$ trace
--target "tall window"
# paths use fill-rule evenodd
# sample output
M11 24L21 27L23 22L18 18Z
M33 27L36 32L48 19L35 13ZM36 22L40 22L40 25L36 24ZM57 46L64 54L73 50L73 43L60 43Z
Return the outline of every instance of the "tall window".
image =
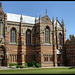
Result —
M3 25L0 21L0 36L3 36Z
M12 43L16 43L16 29L14 28L12 28L10 32L10 42Z
M59 33L59 34L59 45L61 45L62 41L61 43L62 37L61 33Z
M0 24L0 37L1 35L1 22Z
M50 43L50 28L47 26L45 30L45 43Z
M31 44L31 31L28 29L26 32L26 44L29 45Z

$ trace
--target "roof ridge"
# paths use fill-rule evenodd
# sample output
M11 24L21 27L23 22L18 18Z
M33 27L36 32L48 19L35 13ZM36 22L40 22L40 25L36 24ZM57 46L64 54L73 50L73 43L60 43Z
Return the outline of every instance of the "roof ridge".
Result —
M9 13L5 13L7 14L11 14L18 15L22 16L20 15L25 16L34 18L36 17L30 16L28 16L23 14L19 14ZM37 16L36 18L38 18Z

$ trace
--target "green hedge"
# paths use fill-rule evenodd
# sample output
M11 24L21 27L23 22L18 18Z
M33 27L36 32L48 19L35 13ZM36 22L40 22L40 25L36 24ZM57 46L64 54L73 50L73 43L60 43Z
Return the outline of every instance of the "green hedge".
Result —
M25 67L41 67L41 64L38 62L33 61L31 62L25 62L24 66L25 64Z
M36 67L41 67L41 65L38 61L36 64Z
M17 65L16 68L23 68L25 67L21 65Z
M24 63L25 67L28 67L28 63L26 62Z
M9 63L9 67L11 68L13 66L17 66L19 64L15 63Z
M9 63L9 64L10 69L12 66L16 66L16 68L23 68L32 67L36 68L34 67L41 67L41 64L38 62L33 61L31 62L26 62L24 63L25 67L21 65L19 65L16 63Z

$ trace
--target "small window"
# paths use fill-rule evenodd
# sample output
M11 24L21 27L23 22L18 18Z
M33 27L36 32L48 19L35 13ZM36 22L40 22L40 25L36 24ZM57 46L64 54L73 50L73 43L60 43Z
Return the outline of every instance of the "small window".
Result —
M48 56L44 56L44 62L48 62Z
M53 61L53 56L51 54L49 57L50 61Z

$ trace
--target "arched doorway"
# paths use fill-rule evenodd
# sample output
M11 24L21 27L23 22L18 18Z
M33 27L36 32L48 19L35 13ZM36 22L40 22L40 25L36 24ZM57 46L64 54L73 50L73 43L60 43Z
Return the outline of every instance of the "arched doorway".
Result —
M0 46L0 66L5 66L5 50L4 46Z

